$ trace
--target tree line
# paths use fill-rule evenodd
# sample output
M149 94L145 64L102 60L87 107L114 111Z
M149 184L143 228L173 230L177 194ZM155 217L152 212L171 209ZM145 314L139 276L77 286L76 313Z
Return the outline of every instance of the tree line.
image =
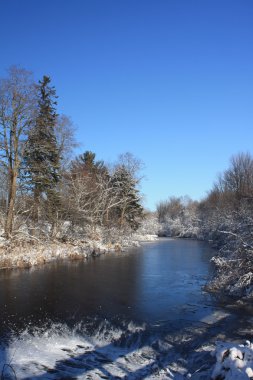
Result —
M108 229L113 228L133 230L137 229L143 217L143 210L139 188L140 177L139 176L140 162L129 153L123 154L115 165L108 165L102 161L98 161L94 152L88 151L70 160L72 150L77 146L72 121L65 115L58 115L57 110L57 97L55 88L51 83L50 77L46 76L36 83L31 72L13 65L8 71L7 75L0 80L0 158L1 180L0 206L2 229L6 239L25 238L32 240L61 238L67 240L71 231L82 235L87 229L94 231L99 227Z
M208 289L222 295L228 295L236 298L253 296L253 156L248 153L240 153L231 157L229 168L219 175L212 188L204 199L198 202L178 197L172 197L157 204L157 213L160 224L160 235L166 235L184 237L190 237L209 241L219 252L212 260L215 266L214 277L208 285Z

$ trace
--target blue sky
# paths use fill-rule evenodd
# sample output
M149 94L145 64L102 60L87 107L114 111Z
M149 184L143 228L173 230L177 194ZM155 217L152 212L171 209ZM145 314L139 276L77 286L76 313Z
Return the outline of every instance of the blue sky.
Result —
M253 152L253 0L247 0L42 0L0 0L1 23L0 28L0 76L5 75L5 69L14 63L33 71L36 79L40 79L44 74L50 75L58 93L58 112L70 115L77 128L77 139L83 143L78 152L90 149L97 154L97 158L107 161L115 161L120 153L129 151L142 160L145 166L142 190L146 197L146 206L152 210L158 201L172 195L188 195L194 199L201 199L211 187L216 175L227 167L231 155L243 151Z

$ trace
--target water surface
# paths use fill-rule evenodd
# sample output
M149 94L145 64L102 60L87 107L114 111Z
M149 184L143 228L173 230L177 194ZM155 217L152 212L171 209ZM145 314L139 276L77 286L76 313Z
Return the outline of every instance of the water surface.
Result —
M74 261L59 262L31 269L0 272L0 309L2 310L0 318L1 325L12 325L25 326L28 322L39 325L47 320L70 323L75 323L87 317L118 318L141 322L150 322L154 323L160 320L199 319L212 309L209 296L201 290L210 273L210 259L214 252L207 244L191 240L175 240L163 239L158 242L144 244L140 249L136 249L126 253L112 254L93 259L86 262Z
M159 241L145 244L140 248L123 253L110 254L85 261L61 261L26 270L0 271L0 331L2 343L0 347L0 373L9 373L9 379L14 378L13 369L18 379L95 379L183 379L188 372L193 373L200 368L211 368L212 360L208 347L218 339L229 339L246 335L250 331L245 329L247 324L239 314L229 313L204 291L203 287L212 271L210 259L215 253L206 243L180 239L160 239ZM10 367L2 367L6 363L11 363ZM211 378L209 374L202 378Z

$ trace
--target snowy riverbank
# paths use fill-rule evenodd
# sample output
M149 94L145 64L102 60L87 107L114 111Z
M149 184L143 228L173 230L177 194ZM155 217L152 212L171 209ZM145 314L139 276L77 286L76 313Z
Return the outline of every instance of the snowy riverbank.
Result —
M68 242L64 243L60 242L47 242L43 244L42 242L29 243L25 242L19 243L11 243L2 239L0 247L0 269L21 268L27 268L51 262L57 260L85 260L91 257L99 256L99 255L117 251L118 252L138 246L139 246L140 242L149 241L153 241L157 239L157 235L134 235L130 237L125 238L118 242L110 243L104 243L98 240L91 240Z

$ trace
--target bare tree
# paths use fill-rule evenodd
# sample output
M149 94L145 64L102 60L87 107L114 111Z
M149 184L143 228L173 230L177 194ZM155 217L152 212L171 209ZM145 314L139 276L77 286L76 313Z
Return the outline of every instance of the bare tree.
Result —
M61 158L61 163L63 168L67 168L66 167L70 160L73 149L79 146L75 138L75 128L71 119L71 118L63 114L57 116L57 120L55 128L55 132L59 151L59 154Z
M0 143L1 165L3 169L7 172L8 178L8 188L7 211L5 226L5 236L9 239L12 233L14 213L17 187L18 175L24 152L24 147L28 132L35 118L35 88L31 73L24 69L13 66L8 71L8 77L0 80Z
M168 199L169 200L162 201L157 204L157 210L158 218L159 222L166 222L166 219L169 218L174 219L180 216L184 209L184 207L182 203L182 198L173 196Z
M66 207L65 215L69 214L68 219L81 228L85 228L85 226L91 226L95 232L96 226L115 227L123 227L123 225L127 225L135 229L138 225L142 217L143 210L140 202L141 197L136 186L138 181L134 178L135 170L138 168L134 165L128 166L132 162L117 163L111 170L105 165L103 161L96 161L94 152L87 151L72 161L69 170L65 172L64 183L65 188L63 192L65 199L64 204ZM127 167L131 168L128 171Z
M131 177L135 179L136 183L136 185L140 183L140 182L143 177L140 173L143 170L144 166L143 162L138 158L133 155L133 154L129 152L125 152L127 153L120 154L118 158L118 160L115 165L115 168L122 167L124 167L131 176Z
M228 197L234 197L235 201L240 201L244 199L253 199L253 160L252 156L248 153L239 153L239 154L232 156L230 162L230 167L221 174L216 182L214 187L216 191L220 192L223 196L223 198L225 194Z

